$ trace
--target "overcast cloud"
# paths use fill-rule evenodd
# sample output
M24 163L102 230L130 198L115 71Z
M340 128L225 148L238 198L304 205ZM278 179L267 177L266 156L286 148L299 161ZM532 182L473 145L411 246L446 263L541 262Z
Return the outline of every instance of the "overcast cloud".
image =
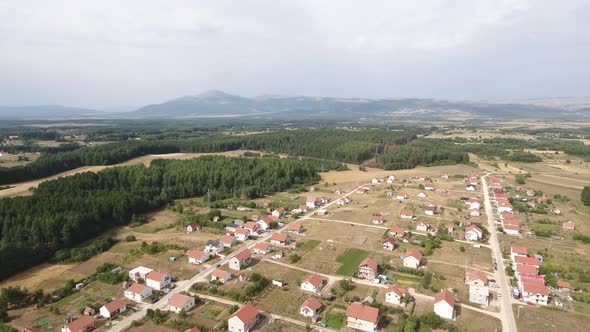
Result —
M321 1L219 1L141 0L59 1L0 0L0 105L59 104L100 108L153 103L214 88L246 96L265 94L296 94L349 97L422 97L484 99L500 99L590 95L590 1L519 0L409 1Z

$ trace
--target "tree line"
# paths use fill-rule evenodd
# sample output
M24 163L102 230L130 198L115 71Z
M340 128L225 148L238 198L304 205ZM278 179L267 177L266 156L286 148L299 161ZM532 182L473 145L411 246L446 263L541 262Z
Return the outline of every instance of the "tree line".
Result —
M243 149L267 151L287 154L291 156L300 156L334 160L352 163L359 163L387 150L391 146L402 145L410 142L416 137L413 133L398 131L370 130L362 131L338 130L305 130L279 131L253 135L236 136L220 135L204 135L195 138L179 140L131 140L95 146L82 147L71 151L61 151L45 154L33 162L22 166L7 168L0 168L0 185L26 181L42 178L80 167L95 165L110 165L118 163L147 154L158 154L184 152L203 153L219 152Z
M70 250L82 243L96 237L112 227L129 223L134 214L140 214L164 206L173 199L200 196L209 192L213 199L239 198L244 199L253 199L272 192L284 191L294 186L307 185L319 180L318 171L338 168L339 163L305 159L257 158L229 158L218 156L209 156L190 160L156 160L148 168L143 165L109 168L97 173L86 172L41 183L31 196L0 199L0 279L5 278L19 271L49 259L72 260L87 257L89 252L100 252L101 248L89 248L85 250Z

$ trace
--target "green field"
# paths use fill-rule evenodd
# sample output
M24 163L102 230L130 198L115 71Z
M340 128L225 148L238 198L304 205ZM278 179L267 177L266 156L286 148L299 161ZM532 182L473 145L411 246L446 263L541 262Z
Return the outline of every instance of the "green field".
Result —
M297 248L302 250L303 251L308 252L314 249L320 242L319 240L308 240L300 242L297 244Z
M359 264L368 256L369 252L359 249L349 248L341 255L335 260L343 265L335 272L340 275L351 276L356 272Z

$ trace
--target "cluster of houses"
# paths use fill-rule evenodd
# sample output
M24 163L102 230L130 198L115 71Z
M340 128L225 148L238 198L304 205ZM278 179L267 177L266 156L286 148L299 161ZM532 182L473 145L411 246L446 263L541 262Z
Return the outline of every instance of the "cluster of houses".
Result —
M546 305L548 304L549 296L549 290L545 283L544 275L539 275L539 268L542 264L542 256L529 255L528 248L519 246L511 246L510 256L515 273L515 277L517 281L519 294L525 302L533 304ZM515 290L515 296L516 298L518 293Z
M477 175L478 174L470 174L469 176L465 177L464 178L464 182L467 191L476 191L479 184L479 179Z
M503 229L506 234L516 236L520 235L521 228L519 220L517 218L513 213L513 208L509 200L509 194L505 192L503 188L501 179L497 177L491 177L491 184L494 196L496 200L497 210L500 216L500 221Z

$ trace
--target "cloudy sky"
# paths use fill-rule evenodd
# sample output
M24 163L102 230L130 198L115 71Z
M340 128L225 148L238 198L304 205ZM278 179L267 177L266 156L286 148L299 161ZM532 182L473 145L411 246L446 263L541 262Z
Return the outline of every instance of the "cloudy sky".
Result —
M345 97L427 97L473 99L500 99L590 95L590 0L516 0L413 1L399 0L368 1L322 0L296 1L237 1L127 0L65 1L0 0L0 105L60 104L103 108L142 105L216 89L247 96L263 94L340 96Z

